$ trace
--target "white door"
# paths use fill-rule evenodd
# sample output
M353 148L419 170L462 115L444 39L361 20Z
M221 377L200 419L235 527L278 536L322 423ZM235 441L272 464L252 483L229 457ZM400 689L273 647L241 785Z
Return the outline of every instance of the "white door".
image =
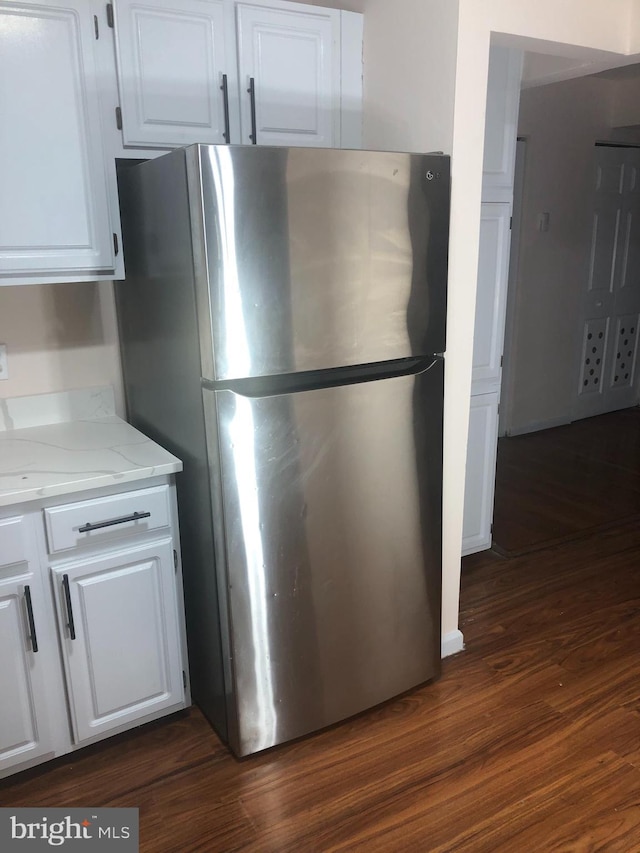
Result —
M29 551L27 524L24 515L0 520L0 771L30 760L51 751L52 747L47 717L49 709L45 680L47 667L51 662L47 655L55 645L51 643L43 612L43 595L38 566L34 565Z
M640 315L640 150L635 148L596 146L595 193L591 250L583 307L580 362L574 418L586 417L635 405L637 401L636 363L637 357L638 323Z
M230 141L229 116L229 88L235 86L235 75L230 82L228 75L234 73L232 56L228 56L225 41L225 0L133 0L120 0L116 5L115 29L124 144L130 146L154 146L167 148L195 143L222 143Z
M82 0L41 0L37 3L0 3L0 277L50 272L108 271L114 268L113 231L109 215L106 169L101 139L95 65L93 53L94 22L90 7Z
M499 389L501 380L501 369L504 335L509 262L511 204L507 203L482 203L481 208L480 237L474 337L472 378L472 395Z
M183 686L172 543L170 538L80 563L70 563L53 569L55 593L75 739L78 743L181 702L183 698Z
M495 483L497 444L498 406L498 392L471 396L465 484L462 555L465 555L490 548L492 540L492 525Z
M269 145L336 147L340 144L340 14L337 10L287 3L274 3L273 8L239 3L236 7L239 82L241 101L241 142Z

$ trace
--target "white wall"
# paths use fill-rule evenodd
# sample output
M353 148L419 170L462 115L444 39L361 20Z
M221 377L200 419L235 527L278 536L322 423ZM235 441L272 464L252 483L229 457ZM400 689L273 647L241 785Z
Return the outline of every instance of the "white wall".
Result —
M640 66L633 66L633 69L625 69L630 76L633 70L633 76L626 77L615 81L612 109L611 124L615 127L636 126L640 125Z
M111 282L96 283L65 283L42 285L0 287L0 343L6 343L8 350L9 379L0 383L0 398L28 395L86 387L109 385L114 386L119 414L123 414L122 385L112 286Z
M317 0L297 0L303 3L364 13L364 63L363 128L364 146L373 149L423 152L433 150L451 152L453 133L453 113L458 15L456 0Z

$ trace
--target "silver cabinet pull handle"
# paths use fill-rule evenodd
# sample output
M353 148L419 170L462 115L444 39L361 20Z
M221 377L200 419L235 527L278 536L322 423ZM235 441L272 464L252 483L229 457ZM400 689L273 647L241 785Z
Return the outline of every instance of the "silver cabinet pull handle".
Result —
M33 654L38 652L38 647L35 623L30 588L30 586L25 585L24 590L29 628L30 636L29 638L31 642Z
M93 523L87 523L83 526L79 528L79 532L82 533L107 527L147 518L151 516L151 512L134 512L133 514L105 521Z

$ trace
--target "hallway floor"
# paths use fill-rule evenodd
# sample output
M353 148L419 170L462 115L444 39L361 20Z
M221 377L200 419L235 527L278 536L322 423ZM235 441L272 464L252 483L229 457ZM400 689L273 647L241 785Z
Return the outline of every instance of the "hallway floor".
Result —
M499 439L493 531L494 549L503 555L514 556L584 535L617 523L640 518L640 408L636 407L576 422L569 425L520 436Z

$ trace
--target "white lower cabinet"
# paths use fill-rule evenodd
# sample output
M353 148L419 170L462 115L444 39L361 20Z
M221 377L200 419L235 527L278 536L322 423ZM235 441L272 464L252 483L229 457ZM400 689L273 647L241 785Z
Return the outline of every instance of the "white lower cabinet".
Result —
M52 570L60 634L71 709L75 741L79 743L125 723L132 723L152 712L171 707L183 699L183 679L178 627L172 541L166 540L85 562L63 565Z
M0 519L0 777L184 707L189 703L179 554L173 486L168 484L105 495L95 491L87 500L29 507L25 512ZM54 551L62 541L75 541L63 554ZM62 538L67 522L77 537ZM164 517L165 528L157 528Z
M465 555L490 548L492 540L492 527L497 447L498 413L498 392L471 396L465 484L462 555Z
M47 715L47 696L46 677L50 654L48 647L49 634L45 637L44 598L39 567L30 550L28 537L29 519L22 515L0 520L0 650L0 771L49 753L53 749Z

